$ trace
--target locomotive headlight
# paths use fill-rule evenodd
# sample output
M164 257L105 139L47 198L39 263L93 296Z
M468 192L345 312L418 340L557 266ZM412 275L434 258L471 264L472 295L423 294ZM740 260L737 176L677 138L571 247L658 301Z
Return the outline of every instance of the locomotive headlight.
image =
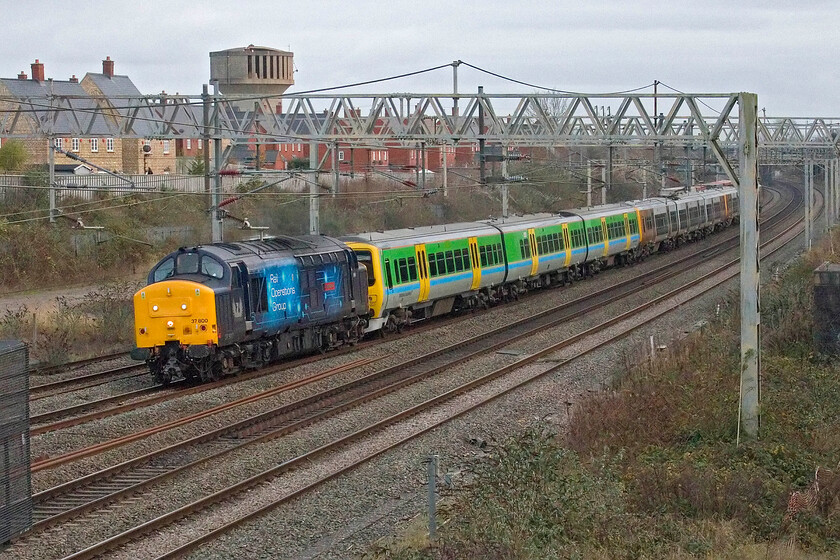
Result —
M174 322L170 320L170 321L167 322L167 327L171 329L174 328Z
M185 303L181 305L181 309L183 310L186 310L187 308L187 303L186 305Z
M153 311L157 312L159 309L158 305L153 305L152 308Z

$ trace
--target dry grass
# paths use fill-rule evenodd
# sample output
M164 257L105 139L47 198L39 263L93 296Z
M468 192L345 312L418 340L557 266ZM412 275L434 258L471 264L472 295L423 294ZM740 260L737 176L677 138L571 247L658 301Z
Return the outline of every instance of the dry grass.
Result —
M811 347L812 270L823 261L838 259L823 245L784 272L782 279L763 289L763 331L761 440L736 446L739 376L739 322L735 305L724 305L718 318L703 331L673 344L652 363L628 355L628 369L615 386L576 405L567 437L556 439L536 431L508 443L489 461L476 466L476 483L458 495L437 548L408 547L386 558L478 558L713 559L814 560L840 557L840 358L815 355ZM815 508L799 512L789 523L782 523L790 494L812 484L816 467L820 468L820 494Z

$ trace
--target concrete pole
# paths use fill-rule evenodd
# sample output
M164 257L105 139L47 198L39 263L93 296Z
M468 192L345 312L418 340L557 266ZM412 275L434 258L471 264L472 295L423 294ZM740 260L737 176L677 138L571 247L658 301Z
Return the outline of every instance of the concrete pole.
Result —
M740 194L740 238L741 254L740 263L741 361L740 407L738 437L739 443L742 432L746 439L753 440L757 438L760 421L759 413L760 393L760 331L759 252L759 223L758 218L759 192L757 178L758 165L757 158L757 94L741 92L739 96L739 145L740 167L739 172Z
M592 173L591 162L587 162L587 207L592 207Z
M690 156L690 147L686 145L685 150L686 159L685 168L685 182L686 188L690 188L693 184L692 171L692 164Z
M479 98L478 115L478 124L479 128L478 132L479 136L479 173L480 177L479 181L481 185L486 185L486 173L485 150L484 123L484 113L483 106ZM483 96L483 86L478 86L478 93L479 97Z
M436 476L438 459L437 455L428 456L427 465L428 487L428 517L429 537L430 541L436 540Z
M211 208L210 216L211 222L211 231L212 229L212 221L215 220L213 209L213 199L211 185L210 158L210 98L207 84L203 84L202 95L203 116L202 145L202 153L204 165L204 189L208 196L208 207Z
M318 145L315 141L309 143L309 173L310 177L309 186L309 235L320 235L319 214L319 190L317 180L318 150Z
M810 251L812 240L812 196L813 174L813 164L810 160L805 163L805 226L805 249Z
M826 208L824 224L824 232L828 232L833 222L833 215L832 192L830 180L830 176L831 174L830 169L832 162L831 160L824 160L824 185L825 207Z
M458 67L461 63L460 59L452 62L453 70L453 95L454 93L453 102L453 117L456 117L455 122L457 128L457 117L459 116L458 99L457 95L458 93L458 77L457 73Z
M502 217L507 219L509 210L509 186L507 182L508 175L507 168L508 161L506 157L507 153L507 147L504 147L504 151L505 159L502 160L501 165L502 185L501 183L502 206Z
M602 176L601 199L601 204L604 205L606 204L606 194L607 172L607 168L605 165L602 169Z
M339 184L340 176L339 169L338 150L338 146L337 142L333 144L332 158L333 166L333 185L331 189L331 194L334 199L339 189Z
M57 212L56 195L55 172L55 138L51 136L48 138L49 146L48 150L49 174L49 223L56 223Z
M420 146L420 170L421 174L420 181L421 190L425 193L426 187L426 145L424 141L421 141Z
M219 205L221 201L221 172L222 158L221 133L219 119L219 107L218 98L219 92L218 81L213 84L214 90L213 94L214 110L213 120L214 136L213 140L214 162L214 178L212 192L211 219L212 219L211 226L212 242L218 243L223 241L223 233L222 222L219 210ZM209 150L209 145L204 148Z
M448 197L448 144L442 144L443 155L442 166L443 197Z
M835 202L837 198L837 189L836 174L837 160L832 158L829 163L828 180L830 187L831 197L830 195L829 203L831 207L831 221L829 225L829 229L834 227L837 223L838 216L837 207Z

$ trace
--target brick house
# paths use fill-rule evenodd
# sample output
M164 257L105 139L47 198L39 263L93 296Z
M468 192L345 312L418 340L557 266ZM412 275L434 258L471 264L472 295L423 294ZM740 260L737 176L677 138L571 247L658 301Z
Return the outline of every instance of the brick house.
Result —
M107 56L103 63L102 73L87 73L81 82L74 76L65 81L45 78L44 65L37 58L31 66L32 76L30 80L23 71L15 78L0 78L0 97L11 101L0 101L0 110L15 110L20 106L28 110L27 99L34 98L44 99L51 95L72 96L74 108L96 110L102 102L111 111L127 111L120 108L124 101L110 99L115 96L143 96L127 76L114 75L114 62ZM108 127L100 119L89 136L79 137L60 135L53 139L55 146L65 151L70 152L98 166L109 170L131 174L142 174L149 168L154 173L175 172L175 142L168 140L123 139L112 136ZM48 139L32 138L19 139L27 149L29 156L27 164L47 164L49 160ZM38 129L26 119L41 116L44 112L35 107L32 113L24 113L24 119L17 124L17 130L35 133ZM59 112L55 126L55 130L72 130L71 114ZM55 164L69 164L78 162L56 151ZM142 119L138 119L135 129L144 127ZM143 150L143 145L150 145L150 153Z

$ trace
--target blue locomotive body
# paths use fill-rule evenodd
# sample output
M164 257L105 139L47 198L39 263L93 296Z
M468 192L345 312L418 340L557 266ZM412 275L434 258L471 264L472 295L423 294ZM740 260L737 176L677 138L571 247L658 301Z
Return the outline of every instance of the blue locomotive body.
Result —
M274 238L266 240L215 244L181 249L165 257L149 272L148 285L135 295L136 357L147 361L156 380L165 384L178 377L212 380L245 368L257 368L284 356L332 348L359 340L366 328L367 306L367 277L365 267L360 265L354 252L341 242L327 237L306 236L297 238Z

